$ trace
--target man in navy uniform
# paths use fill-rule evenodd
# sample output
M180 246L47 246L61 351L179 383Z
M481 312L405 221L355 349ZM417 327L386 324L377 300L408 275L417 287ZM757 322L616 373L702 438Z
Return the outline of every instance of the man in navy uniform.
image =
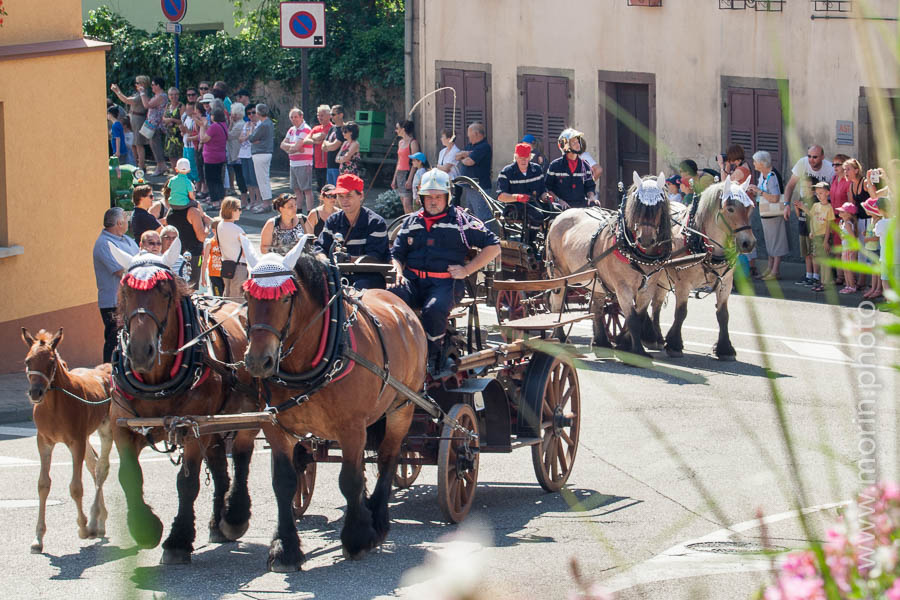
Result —
M343 245L351 261L355 261L361 257L363 262L386 263L390 260L386 224L382 217L369 209L362 206L364 201L364 184L362 179L353 174L344 174L339 176L333 193L337 194L341 210L331 215L326 221L323 229L314 245L314 252L322 258L331 258L334 235L339 234L343 236ZM385 289L385 279L380 273L349 273L345 276L353 286L360 290L371 288Z
M526 213L529 230L535 230L540 228L545 215L540 209L545 211L552 210L552 205L543 201L549 197L546 191L543 171L537 163L531 162L534 156L531 145L524 142L515 145L514 162L503 168L499 175L497 188L498 200L509 205L504 210L504 215L510 218L524 220Z
M549 165L545 183L547 190L553 194L564 208L582 208L592 205L600 205L595 196L595 185L590 166L580 156L586 149L583 134L569 127L561 133L558 139L558 144L563 156L555 160Z
M421 308L423 325L428 339L429 369L432 374L440 372L443 366L439 363L448 317L454 305L461 300L465 292L463 279L483 268L500 254L500 242L496 235L486 229L483 223L463 210L449 205L450 183L448 173L433 168L423 175L419 190L420 199L424 208L406 218L391 249L392 261L397 272L397 285L389 289L414 308ZM470 248L479 248L480 252L467 264L465 260Z

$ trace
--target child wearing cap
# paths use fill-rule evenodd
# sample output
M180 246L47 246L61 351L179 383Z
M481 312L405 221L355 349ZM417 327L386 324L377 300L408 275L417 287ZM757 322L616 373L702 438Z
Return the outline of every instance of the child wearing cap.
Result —
M681 176L676 174L668 178L666 185L668 192L668 196L669 202L676 202L683 203L683 196L680 189L681 185Z
M830 268L827 267L823 269L819 262L821 258L828 257L830 250L829 238L832 224L836 218L829 199L830 184L826 182L821 182L813 186L817 202L810 207L810 213L811 224L809 236L813 247L812 252L814 257L813 266L813 280L812 291L819 292L825 291L823 283L830 283Z
M410 155L411 167L415 173L413 178L412 189L414 205L419 202L419 197L418 190L420 185L421 179L425 172L430 169L426 155L420 151Z
M180 158L176 163L176 175L169 179L165 186L168 191L167 199L171 208L186 208L195 200L195 196L192 183L188 175L191 170L190 161L186 158Z
M843 262L847 263L856 261L857 257L857 252L853 250L851 241L855 236L857 224L857 209L855 203L847 201L838 208L838 216L841 221L840 227L843 237L841 258ZM838 292L844 294L851 294L857 292L856 280L854 271L848 269L844 269L844 275L845 287Z

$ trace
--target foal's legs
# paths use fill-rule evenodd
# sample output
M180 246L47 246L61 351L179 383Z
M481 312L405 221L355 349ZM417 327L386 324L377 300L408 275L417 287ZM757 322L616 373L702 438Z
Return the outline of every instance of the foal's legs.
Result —
M101 444L99 459L94 458L93 448L88 455L88 465L92 473L96 488L95 497L91 510L90 521L88 525L88 537L105 537L105 524L107 517L107 512L102 489L109 472L109 456L113 442L110 422L107 418L100 426L97 431Z
M41 553L43 550L43 538L46 531L45 516L47 499L51 488L50 468L51 464L53 448L55 444L46 438L39 432L36 438L41 463L40 472L38 483L39 505L39 510L35 538L31 545L31 553Z
M185 441L182 465L177 476L176 486L179 500L179 508L171 528L170 534L163 544L164 551L161 560L161 564L185 564L190 563L194 540L196 536L194 503L199 492L199 476L202 463L202 457L205 447L210 441L210 436L186 439Z
M143 439L125 428L116 426L113 431L114 439L120 459L119 474L120 484L126 497L127 509L127 522L130 534L140 548L152 548L158 545L162 535L163 526L160 520L146 503L143 497L143 475L138 459L139 454L144 444Z
M224 502L224 509L218 525L223 534L231 541L239 539L247 530L249 525L251 501L248 488L249 467L251 460L258 429L240 431L236 433L232 446L232 460L234 467L234 476Z
M88 446L88 441L86 438L74 442L68 446L73 458L73 468L72 477L69 488L70 490L70 495L74 501L77 512L78 536L83 539L88 538L87 522L87 518L83 510L82 499L83 501L83 470L86 450ZM94 453L93 447L90 452Z
M278 511L277 519L277 528L271 543L267 562L269 570L277 572L291 572L299 570L304 558L293 514L292 500L297 488L297 476L292 460L294 441L277 426L272 424L264 424L263 429L267 442L271 445L272 475L272 484L276 499Z
M414 405L410 404L403 408L392 412L386 418L385 436L378 450L378 462L379 474L377 482L372 494L365 502L367 508L371 511L373 527L377 535L375 545L380 545L385 539L390 528L388 509L388 503L392 490L392 484L401 445L409 429L414 410Z

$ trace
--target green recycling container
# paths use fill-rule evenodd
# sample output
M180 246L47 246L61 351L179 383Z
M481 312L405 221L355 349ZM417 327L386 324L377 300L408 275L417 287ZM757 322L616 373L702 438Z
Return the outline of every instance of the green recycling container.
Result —
M384 137L385 123L385 113L378 111L365 110L356 112L356 122L359 127L359 136L358 141L360 145L360 152L371 152L371 141L374 139L380 139Z

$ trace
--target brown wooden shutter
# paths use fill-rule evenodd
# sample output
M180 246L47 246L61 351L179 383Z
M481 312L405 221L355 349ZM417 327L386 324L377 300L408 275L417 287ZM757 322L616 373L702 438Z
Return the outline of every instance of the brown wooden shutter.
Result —
M755 104L755 137L752 149L745 146L745 154L749 162L753 153L757 151L766 151L771 155L773 167L782 170L784 157L782 127L783 121L780 101L777 90L754 90Z
M437 94L437 120L439 128L447 128L456 132L456 143L461 149L465 144L465 128L463 124L464 86L463 71L458 69L442 69L440 87L452 87L456 92L455 115L454 111L454 97L452 92L448 90Z
M728 134L727 145L740 144L744 149L748 160L754 151L754 131L755 111L754 90L745 88L728 88Z
M540 76L526 75L524 79L524 128L523 135L531 135L540 140L544 148L548 148L546 144L547 134L547 124L548 102L547 81L545 77Z
M548 77L548 109L546 121L547 130L543 145L545 154L552 160L560 156L557 143L559 135L567 126L570 120L569 109L569 79L560 77Z
M491 137L490 117L487 107L487 77L485 72L479 71L464 71L465 92L464 93L464 127L467 127L474 122L479 121L485 125L486 131L486 137L490 143Z

